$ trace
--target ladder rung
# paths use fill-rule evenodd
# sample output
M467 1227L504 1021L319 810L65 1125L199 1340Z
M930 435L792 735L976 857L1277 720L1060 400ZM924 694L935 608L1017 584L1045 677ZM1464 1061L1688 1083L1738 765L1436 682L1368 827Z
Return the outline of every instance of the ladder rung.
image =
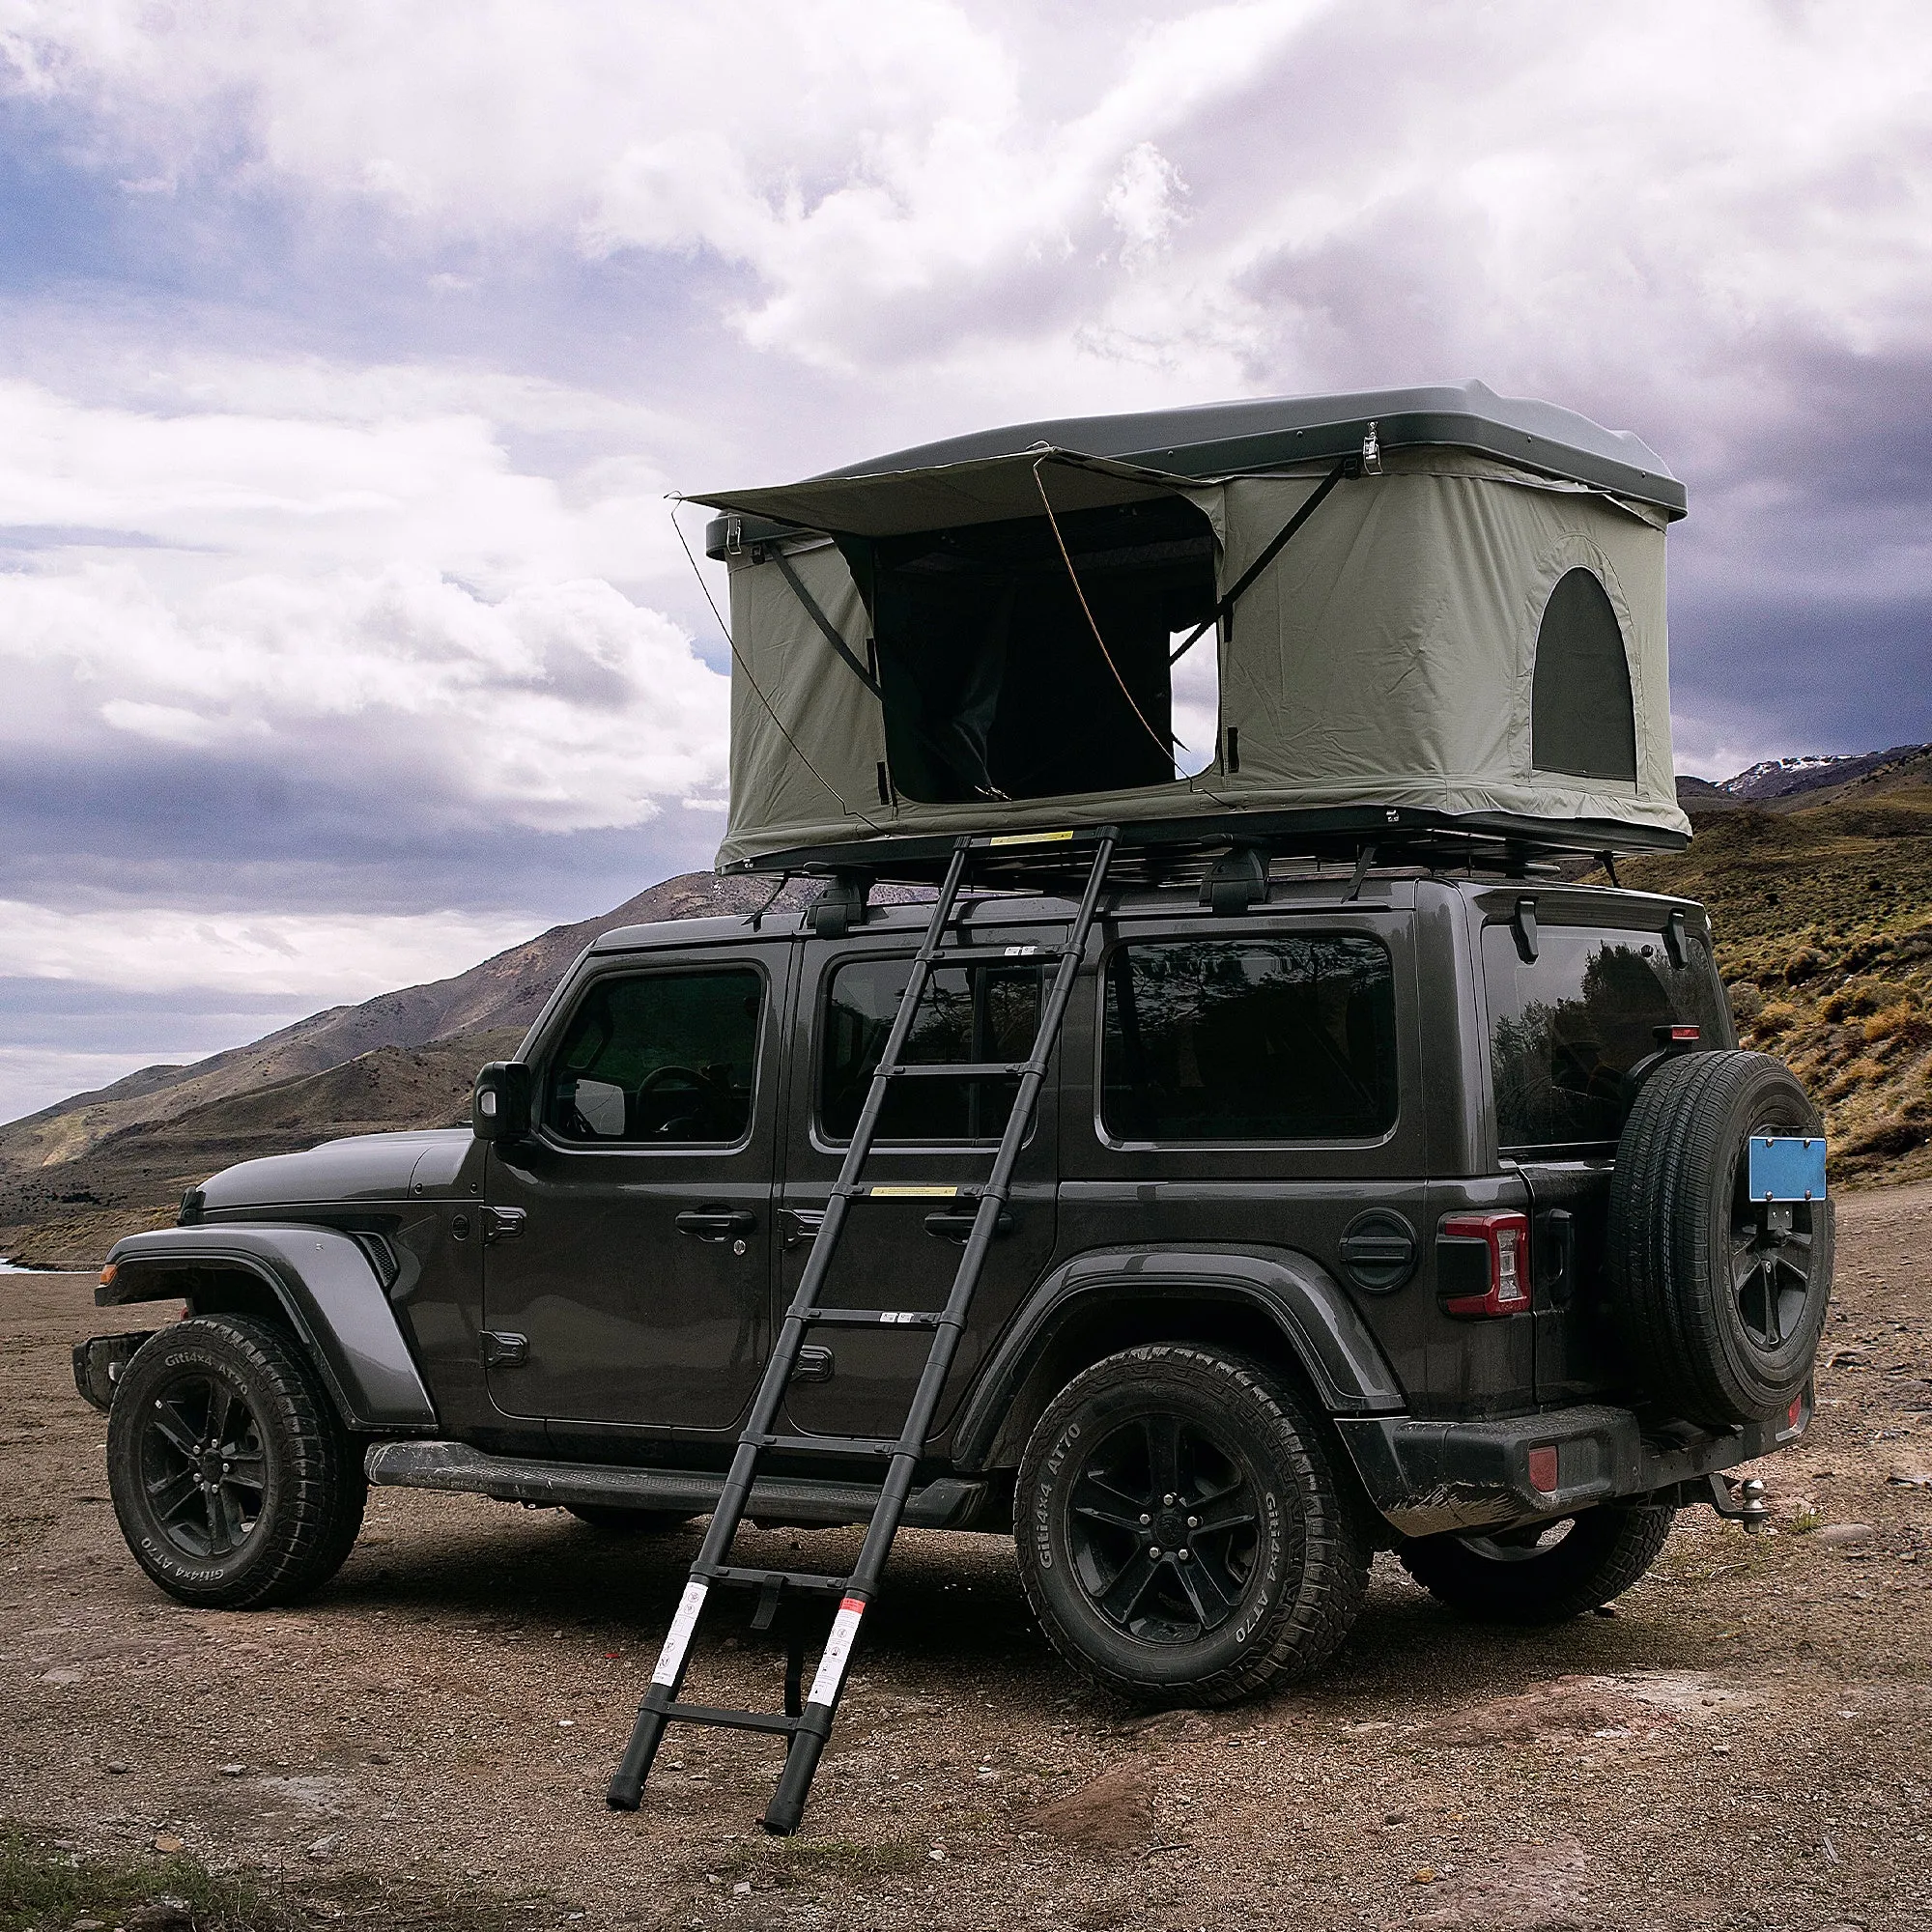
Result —
M819 1574L762 1570L739 1566L722 1565L710 1566L695 1565L692 1574L708 1582L729 1587L763 1588L776 1578L786 1588L806 1594L842 1597L850 1585L850 1577Z
M889 1457L900 1452L902 1444L896 1439L855 1437L833 1435L802 1435L767 1434L748 1440L754 1440L759 1448L784 1452L840 1455L854 1457Z
M927 1063L906 1064L877 1069L878 1076L888 1078L961 1078L1016 1077L1030 1070L1034 1064L1026 1061L994 1063Z
M662 1715L668 1719L693 1723L781 1735L788 1735L798 1728L798 1719L785 1715L754 1712L679 1702L672 1702L666 1706Z
M900 1326L917 1329L935 1329L942 1318L938 1312L925 1312L836 1308L808 1310L803 1318L808 1323L837 1327L859 1328L882 1326Z
M1066 945L1033 945L1002 947L996 941L975 945L944 947L935 952L931 963L935 965L966 964L987 966L1037 961L1066 954L1072 949Z

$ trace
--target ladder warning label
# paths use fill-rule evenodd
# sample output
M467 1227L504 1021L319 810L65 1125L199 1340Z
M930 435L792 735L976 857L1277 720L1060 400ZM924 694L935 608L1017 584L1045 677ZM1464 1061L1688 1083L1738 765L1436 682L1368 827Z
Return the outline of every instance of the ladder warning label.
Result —
M873 1199L956 1199L960 1190L955 1186L947 1185L875 1183L867 1189Z
M866 1605L857 1599L845 1598L841 1602L812 1682L808 1702L829 1705L836 1700Z
M707 1587L702 1581L689 1580L668 1630L651 1679L654 1684L672 1685L675 1681L703 1605Z

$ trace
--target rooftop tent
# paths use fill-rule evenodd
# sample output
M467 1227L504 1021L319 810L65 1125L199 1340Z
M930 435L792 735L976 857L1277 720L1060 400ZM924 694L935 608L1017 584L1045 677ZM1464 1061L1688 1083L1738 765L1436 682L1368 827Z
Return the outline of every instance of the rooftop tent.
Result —
M1502 399L1476 384L1031 425L915 450L791 486L716 494L707 548L729 562L734 651L731 817L720 866L875 862L913 839L1119 822L1140 839L1292 836L1294 828L1381 822L1486 832L1593 849L1657 849L1689 836L1673 793L1663 599L1663 527L1684 510L1683 490L1642 443L1545 405ZM1218 657L1219 721L1211 746L1175 741L1171 657L1191 637Z

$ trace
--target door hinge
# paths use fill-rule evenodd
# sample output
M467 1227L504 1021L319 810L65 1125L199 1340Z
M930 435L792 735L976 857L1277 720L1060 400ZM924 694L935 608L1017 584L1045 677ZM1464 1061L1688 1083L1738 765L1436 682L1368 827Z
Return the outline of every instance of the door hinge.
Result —
M480 1336L481 1357L484 1365L491 1368L518 1366L526 1363L528 1357L528 1337L521 1333L483 1331Z
M493 1243L500 1239L517 1236L523 1232L526 1218L526 1210L516 1208L489 1206L483 1208L484 1237L486 1243Z
M806 1345L799 1350L796 1363L789 1379L793 1382L818 1383L832 1380L835 1371L835 1358L832 1349Z

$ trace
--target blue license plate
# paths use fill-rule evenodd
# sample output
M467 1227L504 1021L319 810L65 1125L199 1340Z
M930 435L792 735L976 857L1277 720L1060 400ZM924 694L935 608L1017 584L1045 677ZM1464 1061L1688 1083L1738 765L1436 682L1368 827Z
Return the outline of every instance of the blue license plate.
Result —
M1748 1194L1754 1202L1798 1202L1823 1199L1826 1195L1826 1142L1823 1136L1812 1137L1751 1136L1748 1146Z

